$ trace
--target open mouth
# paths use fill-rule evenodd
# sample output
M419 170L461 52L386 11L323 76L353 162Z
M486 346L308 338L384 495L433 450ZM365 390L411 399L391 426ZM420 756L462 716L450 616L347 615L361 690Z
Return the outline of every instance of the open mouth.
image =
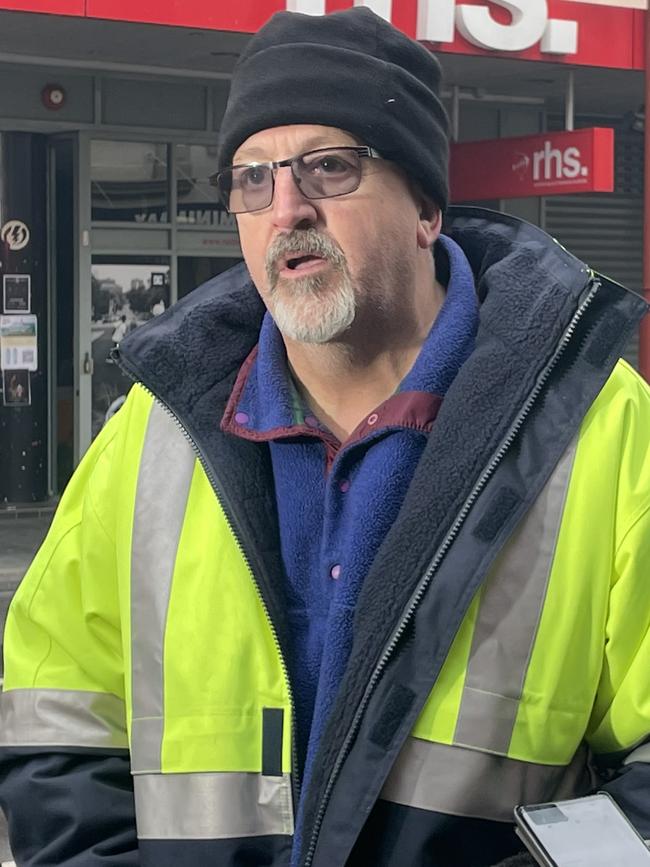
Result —
M294 256L286 259L284 266L287 270L298 271L308 269L316 264L323 263L325 260L321 257L310 254L306 254L298 256Z

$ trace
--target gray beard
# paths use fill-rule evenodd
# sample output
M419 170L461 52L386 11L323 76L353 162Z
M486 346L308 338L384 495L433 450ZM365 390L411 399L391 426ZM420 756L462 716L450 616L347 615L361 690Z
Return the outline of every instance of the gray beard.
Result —
M354 320L356 312L356 301L354 287L346 268L337 269L335 274L309 276L288 281L277 278L271 287L271 314L278 328L284 337L297 342L321 344L327 343L338 337L349 328ZM336 281L336 286L326 286L331 281Z
M269 308L278 328L285 337L298 342L324 344L339 336L350 327L356 315L356 294L345 258L341 250L330 238L311 228L306 230L296 230L278 237L267 253L266 268L270 293ZM291 253L316 255L328 260L330 267L326 273L288 280L280 278L276 264L280 257Z

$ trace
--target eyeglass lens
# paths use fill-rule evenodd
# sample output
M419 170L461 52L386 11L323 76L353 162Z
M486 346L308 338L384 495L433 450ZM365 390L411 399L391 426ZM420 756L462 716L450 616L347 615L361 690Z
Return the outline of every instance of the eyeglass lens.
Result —
M352 192L358 188L361 178L361 157L355 150L346 148L309 152L293 159L290 164L294 180L304 195L312 200L337 196ZM258 165L238 166L222 171L217 179L223 202L231 213L241 213L264 209L272 203L274 186L274 171L269 165Z

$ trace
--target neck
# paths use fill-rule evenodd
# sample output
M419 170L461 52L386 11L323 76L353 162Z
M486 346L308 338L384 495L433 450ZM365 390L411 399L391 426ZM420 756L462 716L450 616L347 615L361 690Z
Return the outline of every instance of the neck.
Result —
M416 294L413 304L408 309L400 298L399 314L394 311L379 317L376 310L369 315L357 317L352 327L338 340L319 345L295 342L285 339L288 362L299 390L311 410L343 442L362 420L375 408L393 394L413 365L443 303L446 291L435 279L429 279L425 291Z

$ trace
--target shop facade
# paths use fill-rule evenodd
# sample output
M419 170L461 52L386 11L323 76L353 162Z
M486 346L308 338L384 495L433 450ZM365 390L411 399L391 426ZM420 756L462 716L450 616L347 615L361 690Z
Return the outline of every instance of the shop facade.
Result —
M352 0L296 0L184 5L106 0L0 0L0 272L3 290L3 348L25 354L3 361L0 415L0 505L40 501L58 493L109 414L115 411L129 386L108 355L115 342L209 278L239 261L240 251L233 219L223 211L209 182L232 68L249 35L281 7L309 13L332 12L352 5ZM607 127L615 130L613 191L563 195L490 196L479 203L508 211L543 226L591 264L638 291L643 284L644 26L643 0L623 0L623 6L565 0L517 0L508 14L500 4L454 4L453 0L388 0L366 4L439 52L446 72L445 98L457 142L547 135L551 154L554 132L575 127Z

